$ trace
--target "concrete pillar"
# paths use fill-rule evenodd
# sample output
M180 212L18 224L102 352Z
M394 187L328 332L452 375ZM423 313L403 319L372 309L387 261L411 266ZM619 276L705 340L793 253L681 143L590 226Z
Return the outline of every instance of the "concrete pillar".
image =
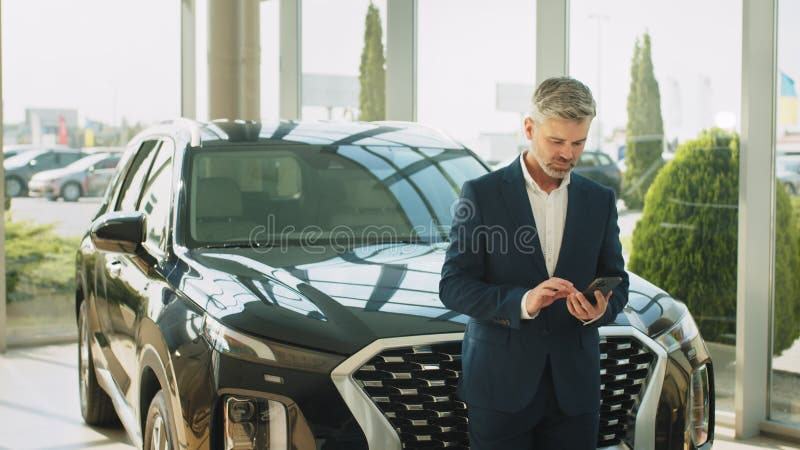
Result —
M181 0L181 116L188 118L195 119L197 115L196 110L196 59L195 55L196 49L196 0Z
M212 120L219 118L260 120L260 0L210 0L209 4L208 27L208 62L209 116Z

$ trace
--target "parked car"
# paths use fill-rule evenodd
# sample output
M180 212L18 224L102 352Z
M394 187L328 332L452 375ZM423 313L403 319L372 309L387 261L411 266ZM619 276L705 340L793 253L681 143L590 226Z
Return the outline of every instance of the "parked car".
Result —
M444 308L437 295L453 205L463 182L490 170L470 149L417 124L285 122L266 124L239 121L202 123L181 120L144 130L131 141L97 215L83 239L76 257L76 311L79 333L79 390L82 415L89 425L121 421L137 449L339 449L468 448L466 405L456 395L466 317ZM598 446L602 448L708 449L714 438L714 366L687 306L653 285L631 273L630 301L612 325L600 328L602 397Z
M621 191L622 179L622 173L616 163L605 153L601 151L592 151L586 150L581 155L574 169L575 172L612 189L618 199Z
M793 196L800 194L800 155L778 155L776 158L776 176L781 183L786 189L789 194Z
M3 147L3 156L5 160L31 150L69 150L70 147L63 145L49 145L27 144L11 144Z
M27 195L27 190L28 182L33 175L40 172L64 167L76 161L86 155L77 150L56 148L56 149L33 150L24 152L4 161L5 176L6 182L6 194L11 197L15 197Z
M82 197L99 196L103 194L105 187L89 183L95 171L104 170L114 170L120 158L119 154L96 153L84 157L63 168L40 172L32 176L28 184L28 191L30 196L41 196L53 201L60 197L66 202L73 202Z

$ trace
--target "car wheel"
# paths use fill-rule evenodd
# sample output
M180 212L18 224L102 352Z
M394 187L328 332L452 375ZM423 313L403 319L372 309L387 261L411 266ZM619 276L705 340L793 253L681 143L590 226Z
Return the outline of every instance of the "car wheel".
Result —
M105 425L114 423L118 421L111 399L108 395L99 385L96 377L94 365L91 354L91 333L88 318L88 303L84 301L80 304L79 317L78 363L79 369L79 392L81 413L86 423L92 425Z
M61 197L67 202L74 202L78 200L82 194L82 190L80 186L76 183L69 183L62 187L61 192Z
M25 190L25 187L21 179L15 177L11 177L6 179L6 194L10 197L17 197L22 196Z
M174 440L166 399L164 395L163 390L159 390L153 399L149 407L146 422L144 441L144 450L171 450L176 447L174 445Z

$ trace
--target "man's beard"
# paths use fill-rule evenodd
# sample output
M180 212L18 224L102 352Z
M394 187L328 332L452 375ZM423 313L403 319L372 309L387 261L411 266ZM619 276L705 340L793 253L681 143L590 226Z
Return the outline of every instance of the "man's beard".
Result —
M551 167L549 163L545 161L539 156L535 150L531 152L541 168L545 173L552 178L557 179L562 179L566 177L574 166L574 164L569 163L569 168L564 170L560 169L555 169Z

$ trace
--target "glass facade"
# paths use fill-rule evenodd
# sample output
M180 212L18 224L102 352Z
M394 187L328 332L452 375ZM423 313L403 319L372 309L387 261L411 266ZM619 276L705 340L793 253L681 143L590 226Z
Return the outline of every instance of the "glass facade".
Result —
M800 14L800 0L779 0L778 5L778 40L776 94L776 153L774 165L776 181L775 210L775 258L774 262L775 272L772 317L772 341L770 418L777 421L800 424L800 336L800 250L800 155L800 107L798 103L798 92L800 85L800 37L796 29L796 19Z
M378 31L380 32L384 58L385 54L387 22L386 9L387 0L370 1L362 0L342 2L327 0L302 0L302 118L322 120L358 120L361 116L361 106L359 97L362 87L359 77L366 41L371 46L377 42ZM378 12L380 25L380 30L376 30L367 41L366 20L369 5L374 5ZM371 60L367 65L374 68L380 65Z
M655 284L688 306L712 354L715 367L716 409L733 412L735 369L735 340L738 215L738 141L741 95L741 3L720 0L698 3L685 0L668 3L652 0L638 2L573 0L570 4L569 74L585 82L593 91L598 104L598 114L592 126L587 149L610 157L622 174L619 202L621 238L628 269Z
M418 22L418 106L417 119L422 123L442 129L472 149L493 166L510 162L526 144L522 126L523 117L529 108L529 99L534 90L536 1L530 0L514 0L490 3L474 0L419 1Z
M2 20L4 117L3 142L7 194L12 195L5 219L6 234L7 330L8 343L76 334L74 258L82 236L96 211L124 144L147 124L180 116L180 26L180 2L147 1L131 3L93 1L59 2L36 0L4 2Z

